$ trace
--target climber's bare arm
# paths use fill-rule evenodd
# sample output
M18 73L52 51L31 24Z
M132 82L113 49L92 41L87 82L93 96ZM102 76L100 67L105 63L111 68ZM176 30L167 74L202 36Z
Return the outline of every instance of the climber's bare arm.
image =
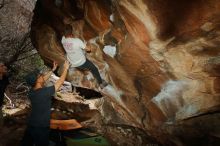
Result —
M53 65L53 67L51 71L47 72L43 77L44 81L47 81L50 77L52 74L56 69L58 65L54 60Z
M67 61L66 60L63 67L63 71L60 77L56 82L54 86L55 86L55 90L58 91L61 86L64 82L68 71L69 66L69 62Z

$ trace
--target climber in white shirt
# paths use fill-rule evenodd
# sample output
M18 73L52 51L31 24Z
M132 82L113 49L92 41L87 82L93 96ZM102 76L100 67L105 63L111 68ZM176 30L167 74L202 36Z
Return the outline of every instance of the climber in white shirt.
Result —
M90 61L86 58L84 50L88 52L92 50L88 47L86 47L86 43L84 42L80 39L74 36L74 35L72 32L72 26L70 25L66 25L65 28L64 32L64 36L62 38L61 42L63 45L64 50L65 48L67 59L71 65L71 67L75 67L81 69L86 69L90 70L93 75L96 79L101 89L108 85L108 83L104 80L102 79L98 70L96 66Z

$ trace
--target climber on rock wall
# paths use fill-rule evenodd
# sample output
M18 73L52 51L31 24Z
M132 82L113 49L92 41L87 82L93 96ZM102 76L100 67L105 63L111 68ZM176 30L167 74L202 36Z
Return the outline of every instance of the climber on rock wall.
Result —
M86 69L90 70L93 75L96 79L101 89L102 89L109 84L104 80L101 77L99 72L97 68L91 61L87 59L85 55L85 51L89 52L92 50L86 45L87 44L73 34L73 30L71 25L67 25L65 26L64 35L61 41L66 52L66 56L68 61L71 63L71 67L75 67L79 69Z

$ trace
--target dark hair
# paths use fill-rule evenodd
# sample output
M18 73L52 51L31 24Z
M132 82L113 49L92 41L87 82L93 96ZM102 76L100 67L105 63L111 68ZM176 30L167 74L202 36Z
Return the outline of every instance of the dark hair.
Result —
M65 25L64 35L67 36L67 35L71 35L72 33L72 26L70 25Z
M30 86L33 87L36 83L39 73L40 75L40 70L39 69L35 69L35 70L29 73L25 76L26 83Z

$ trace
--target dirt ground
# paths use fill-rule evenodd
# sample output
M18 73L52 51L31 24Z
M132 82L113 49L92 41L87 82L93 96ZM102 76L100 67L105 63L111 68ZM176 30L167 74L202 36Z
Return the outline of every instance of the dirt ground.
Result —
M0 146L19 146L21 140L23 136L24 131L26 127L26 116L19 116L17 117L5 117L4 119L4 123L3 127L0 128Z

